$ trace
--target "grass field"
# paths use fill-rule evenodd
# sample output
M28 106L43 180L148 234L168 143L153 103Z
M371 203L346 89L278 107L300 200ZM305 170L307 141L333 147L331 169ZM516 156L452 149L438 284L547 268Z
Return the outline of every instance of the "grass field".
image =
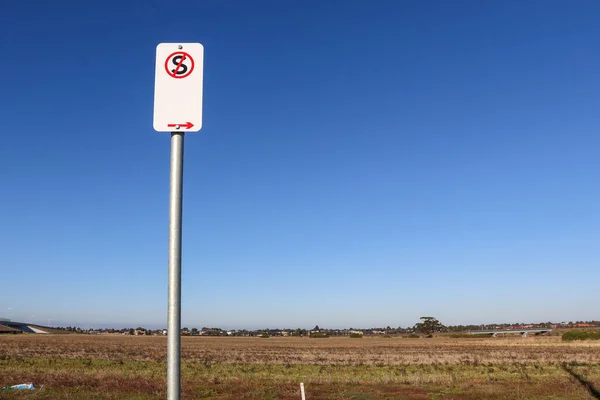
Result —
M396 337L351 339L346 337L322 339L288 338L182 337L182 399L300 399L299 384L304 381L308 399L428 399L432 400L515 399L575 400L600 399L600 345L599 341L562 342L560 337L458 338L409 339ZM44 384L44 389L32 391L0 391L0 399L166 399L166 337L67 335L0 335L0 386L29 382Z

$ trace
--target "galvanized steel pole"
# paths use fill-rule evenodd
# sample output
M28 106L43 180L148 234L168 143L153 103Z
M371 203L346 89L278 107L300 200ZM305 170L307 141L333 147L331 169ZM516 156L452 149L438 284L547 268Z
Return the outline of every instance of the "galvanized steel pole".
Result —
M182 226L182 204L183 172L184 132L172 132L171 141L170 186L169 231L168 286L168 337L167 370L167 384L168 400L180 400L180 354L181 308L181 260Z

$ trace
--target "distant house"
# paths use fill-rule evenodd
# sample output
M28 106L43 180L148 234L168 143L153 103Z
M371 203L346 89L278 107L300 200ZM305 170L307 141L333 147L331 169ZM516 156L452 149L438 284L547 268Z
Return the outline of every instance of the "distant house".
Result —
M574 327L583 328L588 328L597 327L597 325L596 324L586 323L577 323L573 324Z
M203 328L198 334L201 336L219 336L221 335L221 331L220 330L212 329L207 329Z

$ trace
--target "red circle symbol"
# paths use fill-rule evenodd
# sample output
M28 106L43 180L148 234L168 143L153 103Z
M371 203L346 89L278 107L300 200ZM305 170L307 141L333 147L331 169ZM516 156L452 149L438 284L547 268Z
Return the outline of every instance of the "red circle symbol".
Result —
M188 53L181 51L176 52L168 56L165 62L165 69L168 74L172 77L178 79L184 78L190 75L194 69L195 64L193 58ZM184 64L186 60L190 60L190 65ZM171 60L171 67L168 65Z

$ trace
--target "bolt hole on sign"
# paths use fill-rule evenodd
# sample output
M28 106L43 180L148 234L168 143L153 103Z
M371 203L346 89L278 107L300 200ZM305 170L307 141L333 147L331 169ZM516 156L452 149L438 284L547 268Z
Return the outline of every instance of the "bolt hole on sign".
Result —
M153 125L155 130L159 132L198 132L202 126L202 103L204 47L199 43L160 43L156 49L154 107L154 114Z

